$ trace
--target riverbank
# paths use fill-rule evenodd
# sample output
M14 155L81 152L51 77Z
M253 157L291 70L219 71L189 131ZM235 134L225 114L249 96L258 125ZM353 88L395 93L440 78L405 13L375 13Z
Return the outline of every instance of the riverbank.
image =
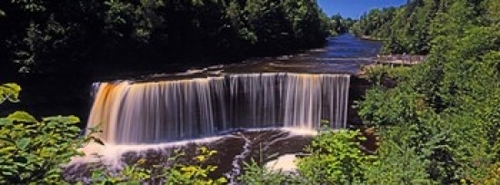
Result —
M370 36L366 35L362 35L360 36L356 36L359 38L364 40L375 41L382 41L385 39Z
M367 71L377 67L378 66L389 66L390 68L399 67L412 66L420 64L425 61L426 57L425 55L412 55L398 54L394 55L379 55L374 59L374 63L362 66L361 70L355 75L365 79Z
M417 55L397 54L390 54L388 55L377 55L377 57L375 61L376 63L374 64L390 64L409 65L414 65L419 64L425 60L426 56L424 55Z

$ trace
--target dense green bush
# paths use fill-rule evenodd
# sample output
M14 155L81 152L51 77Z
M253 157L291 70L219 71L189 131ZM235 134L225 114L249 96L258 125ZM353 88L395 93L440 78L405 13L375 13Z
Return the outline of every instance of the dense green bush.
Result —
M366 79L373 83L377 85L384 85L384 82L388 81L392 81L396 82L403 81L409 78L410 78L409 73L410 67L392 67L385 65L371 65L363 67L362 71L363 71Z
M298 161L298 169L301 177L305 179L308 184L350 184L363 182L365 178L365 169L375 158L375 156L365 154L360 148L360 141L367 139L359 133L359 131L340 130L336 131L329 130L321 133L313 139L311 145L306 148L306 152L310 152L310 155L303 158Z
M151 170L140 167L146 160L139 160L136 164L126 166L117 173L113 173L107 168L101 164L97 163L90 166L96 166L92 168L91 180L90 184L109 185L120 185L131 184L138 185L146 181L151 178ZM78 182L78 184L85 184L82 182Z
M87 141L79 138L80 130L76 125L80 120L73 116L61 117L63 116L47 117L39 121L29 114L21 111L17 111L3 118L0 118L0 184L59 184L64 183L61 174L62 172L61 165L69 162L70 158L80 154L77 150ZM18 101L17 97L21 88L14 84L5 84L0 87L0 97L2 101L7 100L14 102Z
M208 176L211 172L215 171L217 167L212 165L204 164L209 158L217 153L217 151L209 149L205 147L200 147L199 152L193 159L196 163L188 165L179 163L174 163L174 166L166 168L164 166L159 168L163 168L162 172L166 178L167 184L175 185L176 184L182 184L205 185L217 185L226 183L227 181L226 177L221 177L217 179L212 179ZM169 160L173 160L184 155L184 153L178 153L178 156L171 157Z

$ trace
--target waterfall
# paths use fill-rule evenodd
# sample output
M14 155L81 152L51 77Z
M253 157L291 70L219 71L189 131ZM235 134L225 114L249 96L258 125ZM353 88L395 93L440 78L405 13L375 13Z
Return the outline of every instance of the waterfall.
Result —
M215 135L219 132L242 128L281 127L303 129L314 129L319 127L321 119L328 120L332 128L345 128L347 119L348 93L350 76L346 74L309 74L287 73L254 73L252 74L228 74L224 76L153 82L144 82L136 83L128 81L98 83L93 105L88 121L87 127L94 127L100 123L102 132L99 137L109 143L116 144L129 144L162 142L196 138Z

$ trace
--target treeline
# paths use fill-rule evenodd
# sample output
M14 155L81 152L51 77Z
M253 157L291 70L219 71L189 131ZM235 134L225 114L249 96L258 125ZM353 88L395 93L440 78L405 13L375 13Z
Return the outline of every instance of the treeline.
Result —
M373 68L368 73L372 80L379 85L368 91L363 102L359 104L360 114L364 121L365 126L374 127L379 135L380 144L377 153L377 162L365 172L364 176L370 184L500 184L500 131L500 0L413 0L408 4L396 10L394 18L391 22L392 28L385 46L388 51L428 54L427 59L421 64L412 68L399 68L394 71L389 68ZM388 79L397 80L396 88L385 85Z
M345 18L340 15L341 14L337 14L330 17L330 34L333 36L339 35L341 34L348 33L356 21L357 20L355 20L351 18Z
M306 48L319 46L324 43L330 29L329 19L321 10L315 1L305 0L142 0L97 0L51 1L36 0L32 1L12 0L14 1L0 1L0 59L7 66L28 73L53 72L66 72L85 69L89 70L102 68L111 69L129 66L133 69L156 66L169 66L173 63L200 63L207 60L238 60L246 57L277 54Z
M384 46L381 53L388 54L417 54L424 55L430 53L430 41L434 38L436 34L432 29L432 25L443 24L437 20L441 14L446 14L453 4L453 1L445 0L413 0L398 8L392 7L381 9L375 9L365 13L353 27L353 33L359 36L373 39L384 40ZM478 1L472 4L480 4Z
M387 8L370 10L368 13L364 13L356 23L351 27L351 32L357 36L377 40L388 37L390 33L391 27L391 22L395 17L395 13L397 9L394 7L389 7Z

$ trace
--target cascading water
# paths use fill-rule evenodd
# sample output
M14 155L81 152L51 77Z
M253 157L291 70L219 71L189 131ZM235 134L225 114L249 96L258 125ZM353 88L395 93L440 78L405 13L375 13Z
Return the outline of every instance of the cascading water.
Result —
M220 132L240 128L286 127L284 128L313 129L318 128L322 119L328 120L332 128L342 128L346 126L348 98L348 92L350 76L346 74L308 74L286 73L256 73L254 74L228 74L224 76L154 82L134 83L129 81L100 83L88 121L88 127L93 127L100 123L103 131L101 138L112 144L126 144L149 143L196 138L214 135Z

